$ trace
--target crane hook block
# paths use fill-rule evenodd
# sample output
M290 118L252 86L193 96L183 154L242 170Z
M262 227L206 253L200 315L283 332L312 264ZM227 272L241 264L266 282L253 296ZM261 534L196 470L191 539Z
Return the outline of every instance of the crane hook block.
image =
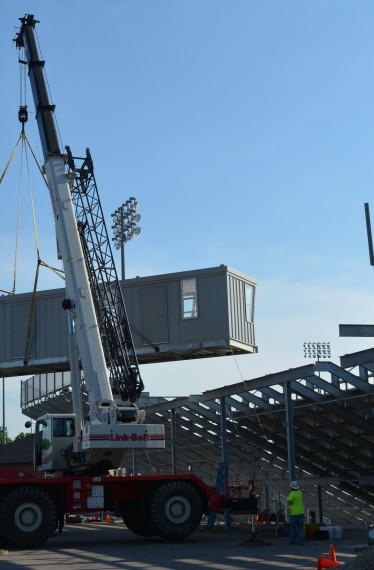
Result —
M27 122L28 120L28 115L27 106L20 106L18 114L18 117L19 121L23 124Z

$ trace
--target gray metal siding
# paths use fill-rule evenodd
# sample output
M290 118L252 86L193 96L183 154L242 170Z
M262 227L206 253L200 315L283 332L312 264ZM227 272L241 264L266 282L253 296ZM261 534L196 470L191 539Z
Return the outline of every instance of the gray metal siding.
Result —
M239 354L255 352L253 323L246 323L245 306L245 283L256 284L247 277L225 266L213 268L127 280L121 284L134 341L140 364L145 363L177 360L185 358L198 358L231 354L233 350ZM0 375L19 375L68 370L67 314L60 306L65 296L65 289L37 292L28 353L28 367L24 367L23 360L25 356L26 337L32 293L0 297ZM181 280L195 278L197 283L198 318L182 318L181 295Z
M163 344L168 342L168 316L167 287L165 283L158 284L139 288L140 300L141 324L141 342L143 346L147 346L155 344Z
M131 324L131 328L133 340L136 347L141 345L141 318L139 302L139 292L138 287L134 286L130 287L126 287L124 282L121 286L123 297L125 302L126 310L129 321Z
M210 340L214 338L228 338L227 315L227 304L225 300L225 279L224 274L220 275L204 276L200 277L197 282L198 290L198 298L199 316L197 320L198 324L197 333L197 338L204 340Z
M186 343L198 340L204 340L228 337L228 328L227 313L225 295L225 274L220 275L202 276L197 278L198 318L182 319L181 292L181 279L170 280L167 284L168 315L169 342L180 343Z
M38 299L36 306L36 311L35 318L37 325L38 336L37 337L37 354L40 356L47 354L52 357L67 354L68 350L67 336L68 326L67 316L66 312L62 310L61 303L65 296L64 294L52 297L45 297Z
M247 284L254 286L254 283L242 279L229 273L227 275L228 294L229 326L229 333L231 338L240 342L253 345L255 344L254 331L254 323L246 320L246 309L245 286Z
M0 308L0 360L11 360L11 343L12 339L11 318L10 304L1 303Z
M57 295L46 292L40 293L36 296L34 312L32 316L27 356L31 358L36 357L55 357L66 356L68 351L67 338L67 317L61 306L61 302L64 297L64 293L62 289ZM30 316L32 294L23 294L18 296L9 296L0 298L0 320L2 324L0 334L0 362L22 359L26 356L26 340Z

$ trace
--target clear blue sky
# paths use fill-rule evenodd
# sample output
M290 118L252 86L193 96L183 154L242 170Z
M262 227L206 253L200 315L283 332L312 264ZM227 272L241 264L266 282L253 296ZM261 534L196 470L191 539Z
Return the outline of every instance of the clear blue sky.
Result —
M374 67L374 2L363 0L88 0L56 2L3 0L1 7L0 36L1 94L0 170L4 167L18 136L19 74L16 51L12 45L19 17L31 12L41 21L37 29L63 144L69 144L76 155L91 148L103 205L109 222L111 212L132 194L140 200L142 234L129 244L126 254L126 273L128 278L228 264L258 280L255 327L259 354L242 357L150 366L142 368L146 388L153 395L182 395L305 364L303 345L304 341L330 341L333 360L346 353L372 346L372 339L340 339L338 323L373 323L374 275L368 259L363 203L372 202L373 217ZM12 287L15 214L20 168L16 158L0 190L2 219L0 234L0 288ZM24 178L23 215L17 292L32 290L36 263L27 197L27 182ZM52 213L46 189L37 181L33 185L42 259L55 263ZM19 379L6 380L8 428L12 437L22 430L23 420L18 412ZM33 112L26 130L33 148L41 155ZM40 289L63 286L53 275L43 272Z

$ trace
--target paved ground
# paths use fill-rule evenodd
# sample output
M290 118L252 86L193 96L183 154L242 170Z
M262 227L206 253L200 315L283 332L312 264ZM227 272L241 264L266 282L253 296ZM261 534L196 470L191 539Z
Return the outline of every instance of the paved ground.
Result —
M265 545L260 543L260 535L254 545L249 540L249 527L234 527L228 532L219 526L210 532L203 530L199 531L181 543L169 543L156 538L146 539L135 536L121 523L85 523L66 526L62 534L56 534L41 548L34 550L9 550L8 554L0 557L0 570L15 570L21 567L25 570L121 570L196 570L204 568L215 570L275 570L279 569L308 570L317 570L317 556L322 555L328 556L330 541L308 542L303 546L290 546L287 538L264 538ZM338 561L343 563L356 557L354 550L367 536L366 532L358 534L354 533L334 543Z

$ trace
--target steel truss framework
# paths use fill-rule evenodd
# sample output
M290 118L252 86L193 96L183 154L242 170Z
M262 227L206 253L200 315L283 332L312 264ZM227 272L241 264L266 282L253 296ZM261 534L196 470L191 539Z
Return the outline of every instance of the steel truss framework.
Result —
M321 488L324 520L337 524L374 523L374 425L373 421L374 407L374 349L345 356L341 360L341 367L327 360L219 388L195 395L175 399L142 397L138 403L147 407L147 422L165 424L167 436L167 448L153 453L137 452L137 467L141 474L191 469L204 479L214 484L218 466L222 459L223 446L227 446L229 480L234 487L240 483L246 488L249 481L253 481L260 491L262 508L277 509L285 506L290 476L290 458L295 457L294 475L301 484L307 509L318 512L319 506L317 488ZM71 411L71 402L65 388L52 389L41 398L36 394L23 404L24 413L30 417L36 417L43 411ZM293 425L292 435L293 455L290 449L289 424ZM126 467L131 471L132 457L129 451ZM291 394L291 407L287 407L287 392ZM222 418L224 414L226 429L222 434Z
M74 205L94 301L95 308L106 358L111 375L111 381L114 393L119 393L124 401L129 400L133 402L138 398L144 387L140 375L133 341L120 286L115 266L95 178L93 164L89 149L87 149L85 159L73 157L70 148L66 147L68 157L67 162L71 179L71 192Z

